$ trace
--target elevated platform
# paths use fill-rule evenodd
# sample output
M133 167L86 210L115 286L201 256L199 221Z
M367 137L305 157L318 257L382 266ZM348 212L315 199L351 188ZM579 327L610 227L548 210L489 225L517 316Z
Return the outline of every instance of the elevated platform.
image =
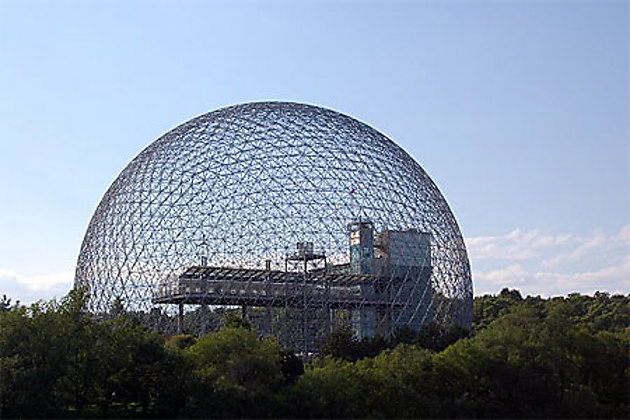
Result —
M366 289L372 289L379 278L372 276L351 274L335 271L293 272L267 270L193 266L188 269L174 281L163 285L152 300L153 304L232 305L274 307L353 309L361 307L385 307L392 308L404 305L404 302L395 302L389 298L372 293L366 293Z

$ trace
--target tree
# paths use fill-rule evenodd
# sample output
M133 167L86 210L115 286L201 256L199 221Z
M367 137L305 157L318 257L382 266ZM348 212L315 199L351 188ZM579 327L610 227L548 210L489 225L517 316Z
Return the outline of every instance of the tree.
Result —
M14 305L11 304L11 300L12 299L8 298L4 293L0 302L0 312L5 312L10 311L12 307L16 307L20 305L18 300Z
M123 318L117 318L106 323L107 333L105 347L101 352L101 361L107 361L107 369L101 382L104 387L104 403L101 409L102 415L121 417L153 416L162 417L174 417L184 410L186 394L188 373L191 368L177 348L166 346L160 337Z
M190 347L196 343L197 339L193 336L189 334L180 334L170 337L167 341L167 345L180 349L186 349Z
M293 351L287 349L280 351L281 361L281 367L283 378L283 385L291 385L295 383L298 379L304 372L304 364L302 360L298 357L297 357Z
M464 328L456 325L451 327L446 327L436 323L430 323L423 326L416 335L414 342L421 346L423 348L435 351L441 351L450 345L461 339L469 336L470 332Z
M349 361L354 361L360 358L360 344L353 332L350 328L340 328L335 330L327 336L320 349L321 355Z
M210 415L223 417L238 416L258 417L268 415L273 409L273 396L283 383L282 361L279 348L274 339L259 339L253 329L225 327L217 332L203 336L196 343L184 351L190 359L194 367L193 373L197 382L191 415ZM249 412L245 403L249 402Z
M630 381L630 321L623 318L629 297L599 293L594 296L573 295L548 299L523 297L509 289L498 295L478 298L485 318L474 335L461 339L465 332L429 324L418 333L404 332L390 342L380 337L358 340L350 330L337 330L322 347L326 353L305 365L292 351L281 350L274 339L260 339L252 328L227 327L197 339L189 334L164 338L142 328L133 312L112 311L106 319L94 320L87 311L87 292L76 289L60 302L40 302L27 307L11 303L7 297L0 313L0 403L3 417L397 417L401 418L432 417L591 417L624 418L628 413ZM396 338L413 343L395 345Z
M433 353L415 346L400 345L393 349L386 350L374 358L366 358L353 362L327 357L316 360L288 393L288 398L292 403L293 410L288 416L304 416L316 418L357 418L380 417L401 417L406 418L433 417L439 415L440 398L431 391L435 380L432 367Z
M88 295L82 290L73 290L59 305L55 302L33 304L30 308L16 307L0 314L0 401L4 417L39 417L100 416L133 417L154 415L163 417L176 415L183 404L181 390L185 376L180 374L185 365L176 354L169 353L159 337L142 329L123 314L104 322L98 322L88 316L86 309Z
M508 313L515 304L519 303L523 300L521 294L516 290L511 290L505 287L497 296L487 295L475 298L473 302L473 331L479 331L487 327L494 320Z

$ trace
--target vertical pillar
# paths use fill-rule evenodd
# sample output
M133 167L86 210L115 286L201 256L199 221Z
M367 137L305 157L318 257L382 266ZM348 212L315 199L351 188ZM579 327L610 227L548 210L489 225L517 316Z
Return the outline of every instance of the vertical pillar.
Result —
M177 325L177 330L178 334L182 334L183 330L183 305L181 302L178 306Z
M307 295L307 260L305 254L304 259L303 286L303 353L306 358L308 351L308 319L307 314L308 316Z
M265 314L265 324L266 334L270 336L273 335L272 320L272 311L270 306L267 306Z
M289 283L285 277L284 284L284 310L280 316L279 327L282 332L281 336L283 337L282 344L286 346L289 346L291 342L291 338L289 334L289 286L288 288ZM288 273L288 252L285 257L285 274Z
M334 326L335 310L330 307L329 306L328 313L328 322L327 320L328 326L328 334L330 334L333 332Z
M203 303L202 303L200 307L200 320L201 330L200 335L204 335L206 334L208 330L207 323L207 318L208 308L207 304Z
M207 317L208 307L204 301L208 298L208 284L207 273L204 271L201 275L200 283L201 291L203 295L202 300L199 311L200 315L200 326L201 328L200 335L205 335L208 329L207 325L207 321L208 315Z
M265 290L266 305L265 322L265 331L270 337L273 333L272 328L271 299L272 299L271 290L271 260L266 260L266 270L267 272Z
M330 303L330 281L328 277L326 277L325 284L325 302L326 318L327 316L326 323L326 330L327 334L332 333L332 322L333 318L332 315L332 311Z

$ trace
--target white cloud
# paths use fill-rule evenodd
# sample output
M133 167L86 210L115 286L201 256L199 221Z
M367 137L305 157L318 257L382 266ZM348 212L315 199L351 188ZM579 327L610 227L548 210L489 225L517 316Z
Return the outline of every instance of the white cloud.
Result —
M538 230L522 231L518 229L503 235L467 238L466 241L473 268L473 281L476 294L497 293L504 287L517 288L524 294L548 296L565 295L572 292L589 293L600 291L626 294L630 293L630 224L608 236L601 230L595 230L589 235L583 236L568 234L548 234ZM43 299L59 298L67 294L73 283L74 273L70 270L46 274L24 275L13 270L0 268L0 294L5 294L14 301L18 300L26 304Z
M19 301L24 304L28 304L40 300L47 300L64 296L72 287L74 275L72 271L65 271L52 273L27 276L19 274L15 270L5 269L0 269L0 293L5 294L14 301Z
M539 256L545 249L552 248L563 247L572 243L575 239L574 235L565 234L555 235L543 234L539 230L523 231L517 229L507 234L498 236L476 237L466 239L466 243L470 254L476 259L492 259L521 260L535 258Z
M553 235L534 230L525 232L518 230L500 236L470 238L466 240L473 267L473 280L477 294L496 293L504 287L516 288L525 294L549 296L567 294L572 292L593 293L598 290L613 293L630 293L630 225L622 227L616 234L607 235L600 229L593 231L590 235L582 236L566 234Z

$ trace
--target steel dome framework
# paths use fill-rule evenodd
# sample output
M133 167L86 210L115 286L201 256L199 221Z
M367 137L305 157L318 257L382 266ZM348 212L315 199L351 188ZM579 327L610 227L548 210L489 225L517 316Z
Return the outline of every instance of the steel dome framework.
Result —
M284 344L311 350L329 331L345 323L361 335L388 334L404 324L416 329L429 322L470 326L472 315L472 284L467 254L459 228L443 196L424 170L403 150L380 132L346 115L315 106L294 103L268 102L231 106L196 117L160 137L131 161L106 192L90 221L78 259L74 286L88 286L92 311L102 314L110 310L115 299L120 299L128 310L151 315L144 317L157 328L167 329L195 314L198 328L208 328L208 316L237 307L262 333L277 336Z

